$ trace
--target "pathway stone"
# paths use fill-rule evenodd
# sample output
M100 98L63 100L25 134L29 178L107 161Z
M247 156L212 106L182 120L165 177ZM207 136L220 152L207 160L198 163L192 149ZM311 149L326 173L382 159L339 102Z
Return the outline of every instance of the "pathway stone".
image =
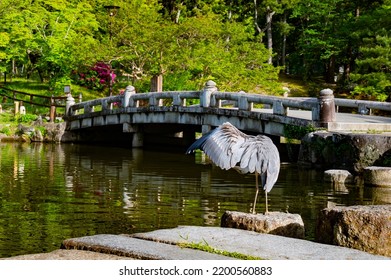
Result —
M233 259L231 258L202 251L179 247L173 245L133 238L128 236L120 235L102 234L100 235L88 236L77 238L68 239L63 242L62 247L65 249L70 249L85 250L108 254L130 257L137 259L162 260L193 260L202 259L216 260Z
M73 250L60 249L47 253L30 254L11 257L5 259L12 260L131 260L134 258L126 257L118 256L118 255L99 253L90 251L80 250Z
M250 231L228 228L210 227L182 226L172 229L166 229L158 230L146 233L140 233L132 235L132 237L171 244L190 243L198 243L205 244L205 242L210 246L216 249L231 252L235 252L264 259L279 260L289 260L287 259L299 260L377 260L375 259L391 260L391 258L371 254L353 249L313 242L300 239L291 238L268 234L263 234Z
M258 257L263 259L282 260L391 260L391 258L367 253L358 250L297 239L268 234L262 234L250 231L229 228L211 227L182 226L171 229L164 229L146 233L139 233L131 235L115 235L105 234L68 239L63 242L63 249L44 254L36 254L13 257L7 259L34 260L57 260L65 259L69 260L94 259L98 260L139 259L178 260L226 260L233 259L220 255L181 247L176 245L185 243L192 244L197 243L206 244L218 250L240 253L245 255Z

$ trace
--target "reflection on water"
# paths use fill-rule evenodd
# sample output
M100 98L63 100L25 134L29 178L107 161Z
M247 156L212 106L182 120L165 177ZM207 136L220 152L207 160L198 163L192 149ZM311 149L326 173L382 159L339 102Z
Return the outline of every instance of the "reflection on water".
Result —
M139 232L184 225L219 226L222 214L227 210L249 212L254 194L254 175L241 175L234 171L225 171L206 163L200 152L195 157L179 152L161 152L133 149L65 144L67 145L0 143L0 258L21 254L51 251L59 248L62 240L73 237L106 233L118 234ZM269 195L269 211L287 211L300 214L305 222L307 239L314 239L314 227L319 210L331 205L377 204L391 203L390 189L381 189L332 185L322 181L322 172L309 169L301 169L295 165L283 164L281 170L279 179ZM259 197L258 211L264 211L264 196Z

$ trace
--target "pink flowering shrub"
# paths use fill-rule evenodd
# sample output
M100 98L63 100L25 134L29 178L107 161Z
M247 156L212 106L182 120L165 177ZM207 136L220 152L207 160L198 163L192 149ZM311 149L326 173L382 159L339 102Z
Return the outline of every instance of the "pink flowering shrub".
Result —
M111 66L103 62L97 62L94 66L84 70L80 71L73 71L73 80L78 84L82 86L86 87L90 89L101 91L108 87L110 82L115 83L116 74L112 70Z

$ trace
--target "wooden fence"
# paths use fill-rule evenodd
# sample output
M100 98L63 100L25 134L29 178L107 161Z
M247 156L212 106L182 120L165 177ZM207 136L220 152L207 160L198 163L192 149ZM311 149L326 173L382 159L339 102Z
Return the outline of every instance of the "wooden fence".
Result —
M11 89L6 88L0 85L0 96L2 96L2 99L0 103L7 103L7 99L10 99L14 101L18 101L40 107L44 107L49 108L49 115L50 121L54 121L56 114L56 108L65 108L65 102L68 96L48 96L23 92Z

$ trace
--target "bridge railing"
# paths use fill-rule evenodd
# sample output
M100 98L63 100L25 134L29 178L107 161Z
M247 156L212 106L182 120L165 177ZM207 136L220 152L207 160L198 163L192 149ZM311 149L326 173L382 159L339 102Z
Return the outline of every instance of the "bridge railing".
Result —
M166 104L167 102L171 106L177 106L186 107L186 99L199 99L200 91L168 91L166 92L156 92L136 94L130 93L129 100L129 107L135 107L137 108L143 106L164 106L165 103L160 101L167 100ZM144 105L140 105L140 101L144 101ZM128 99L125 95L123 99ZM125 94L126 96L126 91Z
M255 111L260 112L258 108L269 108L274 115L289 116L289 109L311 111L311 118L317 125L322 126L330 122L336 122L336 112L341 107L357 108L359 113L373 109L391 111L390 103L355 100L341 99L334 98L332 90L328 89L322 90L318 98L299 98L279 97L257 94L250 94L242 92L221 92L217 90L216 84L212 81L208 81L203 90L197 91L168 91L164 92L136 93L133 86L128 86L123 95L113 96L79 103L75 104L73 97L69 95L67 100L66 111L68 117L72 116L88 114L93 112L104 111L108 112L118 109L125 109L129 111L136 111L143 107L149 107L155 111L160 108L175 107L185 110L190 107L227 109L230 110ZM195 99L195 105L187 106L186 99Z
M304 98L300 99L294 98L286 98L255 94L249 94L242 92L218 92L215 82L208 81L202 91L172 91L162 92L140 93L136 94L134 87L128 86L123 95L114 96L83 102L75 104L73 97L69 95L66 108L67 116L71 116L89 114L93 112L104 111L122 108L126 108L130 110L142 107L152 107L155 109L161 107L180 107L184 108L188 107L215 108L220 108L247 111L253 111L257 110L257 104L262 106L272 108L272 113L278 115L286 116L289 108L312 111L312 119L316 121L321 120L320 108L321 109L320 103L317 98ZM196 105L186 106L186 99L195 99ZM225 106L228 103L232 105L229 107Z
M313 120L319 120L319 106L317 98L305 98L301 99L295 98L284 98L264 95L256 94L249 94L242 92L237 93L231 92L215 92L211 98L211 103L209 107L226 108L228 103L232 109L236 109L249 111L253 111L256 109L256 105L263 105L263 108L271 108L273 113L277 115L287 115L289 108L293 109L306 110L312 111L312 116ZM228 102L233 101L235 102Z
M355 108L359 114L362 114L367 115L365 114L371 115L373 114L373 110L386 111L391 111L391 104L388 102L371 101L365 100L353 100L349 99L335 98L336 111L338 112L340 107L351 108Z

